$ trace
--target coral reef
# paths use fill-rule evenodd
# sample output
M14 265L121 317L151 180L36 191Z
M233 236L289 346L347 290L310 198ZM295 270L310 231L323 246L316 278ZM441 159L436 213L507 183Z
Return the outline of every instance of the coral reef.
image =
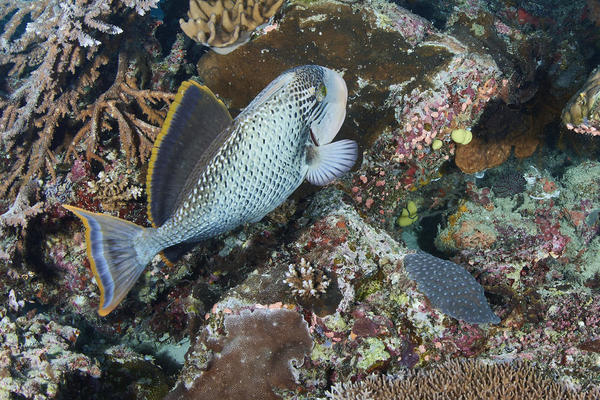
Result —
M11 393L25 398L38 399L46 399L55 398L58 392L59 386L69 375L82 374L97 378L102 374L98 364L86 355L76 352L74 348L80 334L79 330L73 327L60 325L48 316L41 313L37 313L35 309L17 318L12 317L5 307L0 307L0 335L2 343L0 351L0 397L8 399Z
M327 394L327 398L333 400L360 400L368 398L375 398L383 400L402 399L412 400L427 399L449 400L458 399L506 399L539 400L563 399L568 400L591 400L600 395L600 391L591 391L583 393L559 384L542 374L533 366L527 363L520 363L513 365L506 363L487 364L480 361L466 360L452 360L426 370L410 371L402 376L372 376L359 382L337 383Z
M600 135L600 67L597 67L591 74L583 86L569 101L565 107L562 114L562 123L569 129L577 133L586 134L597 136Z
M189 4L228 15L231 25L208 14L204 44L236 36L234 17L258 12L265 27L252 28L253 40L226 55L206 51L180 32L181 3L131 0L0 1L0 84L0 159L0 295L3 301L3 375L8 397L161 399L179 381L171 395L224 397L238 383L248 389L246 397L306 400L363 391L419 382L408 398L426 390L421 379L464 369L530 374L553 390L576 389L584 399L599 385L600 323L600 164L575 153L556 151L557 137L578 139L574 151L597 150L597 136L573 134L560 127L560 112L572 95L584 87L599 52L595 0L511 2L497 0L365 2L322 0L289 2L277 22L264 16L280 3L229 2ZM269 82L287 68L308 63L326 65L342 73L349 89L347 116L339 136L359 140L363 157L355 171L323 190L306 185L263 220L201 244L171 267L155 258L120 309L103 319L94 312L99 298L89 269L81 226L59 204L71 204L147 225L143 164L179 81L200 78L236 114ZM480 308L485 303L500 320L498 324L472 324L452 318L452 310L473 311L473 304L443 308L448 296L422 287L439 275L411 276L411 270L428 263L460 271ZM432 255L418 263L410 256L418 246ZM444 275L431 290L456 286ZM466 174L503 163L496 172ZM250 36L238 25L235 43ZM590 85L585 108L597 97ZM396 378L370 380L373 373ZM283 359L299 360L292 370ZM459 366L452 359L470 358Z
M230 399L278 399L273 390L291 389L295 387L294 368L302 364L312 345L312 340L306 323L296 311L283 308L269 308L244 309L235 314L221 314L213 315L203 338L192 347L187 363L195 367L183 372L181 381L166 399L213 399L217 398ZM215 355L207 360L206 355L201 353L202 349L208 349ZM199 365L204 371L197 377ZM222 323L222 328L210 325ZM224 329L225 335L219 334Z
M189 21L180 20L181 27L187 36L200 43L209 47L218 54L228 54L250 40L251 33L258 27L268 22L282 6L284 0L194 0L190 0L190 8L188 13Z

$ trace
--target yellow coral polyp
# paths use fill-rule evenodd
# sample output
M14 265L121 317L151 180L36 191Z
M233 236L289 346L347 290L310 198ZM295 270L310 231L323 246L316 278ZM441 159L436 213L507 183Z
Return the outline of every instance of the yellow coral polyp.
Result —
M452 131L451 136L452 140L457 143L465 145L471 142L472 138L472 135L471 131L464 129L456 129Z

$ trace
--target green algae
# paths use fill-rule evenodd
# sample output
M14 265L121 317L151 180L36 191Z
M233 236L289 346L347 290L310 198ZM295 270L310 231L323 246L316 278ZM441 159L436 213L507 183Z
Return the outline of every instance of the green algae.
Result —
M390 355L386 350L386 345L379 339L371 337L366 338L361 346L360 352L361 356L356 365L360 369L367 370L388 359L389 359Z

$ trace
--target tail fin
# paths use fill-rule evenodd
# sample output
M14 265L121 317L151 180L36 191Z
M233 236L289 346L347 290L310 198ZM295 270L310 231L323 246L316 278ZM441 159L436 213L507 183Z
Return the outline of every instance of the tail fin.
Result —
M139 256L132 240L143 232L145 228L124 220L104 214L94 213L72 206L62 205L79 217L85 225L86 233L87 252L95 278L99 287L101 296L98 313L103 317L114 309L126 295L134 284L147 264L139 261L148 258Z

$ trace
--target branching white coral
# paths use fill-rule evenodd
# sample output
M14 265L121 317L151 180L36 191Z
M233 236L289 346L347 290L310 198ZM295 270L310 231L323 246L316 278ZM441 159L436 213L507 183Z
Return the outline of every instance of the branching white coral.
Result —
M316 270L302 257L299 267L293 264L290 264L286 273L286 277L285 282L292 288L292 292L296 295L303 298L318 297L323 293L325 293L330 282L326 275L321 270Z

